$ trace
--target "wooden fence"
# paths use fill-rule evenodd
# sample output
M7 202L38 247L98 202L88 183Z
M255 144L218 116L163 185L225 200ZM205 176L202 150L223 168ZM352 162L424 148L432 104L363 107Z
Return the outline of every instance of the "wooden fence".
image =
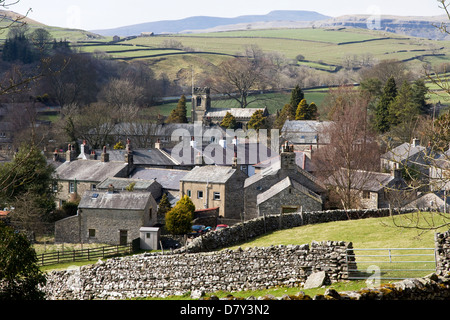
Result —
M95 248L90 248L78 250L71 250L54 252L41 254L37 255L38 260L37 265L44 266L62 263L74 262L90 260L101 259L112 256L130 254L134 252L132 243L128 245L116 245L106 246Z

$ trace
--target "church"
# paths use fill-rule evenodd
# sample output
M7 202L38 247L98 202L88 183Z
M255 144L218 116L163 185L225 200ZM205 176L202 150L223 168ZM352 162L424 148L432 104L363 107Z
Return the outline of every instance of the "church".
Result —
M239 128L247 129L247 125L252 116L256 111L261 110L263 111L263 115L267 117L269 114L266 107L260 108L211 108L210 88L206 87L201 88L193 87L191 121L192 123L201 122L206 125L213 124L220 124L220 123L228 112L232 114L235 118Z

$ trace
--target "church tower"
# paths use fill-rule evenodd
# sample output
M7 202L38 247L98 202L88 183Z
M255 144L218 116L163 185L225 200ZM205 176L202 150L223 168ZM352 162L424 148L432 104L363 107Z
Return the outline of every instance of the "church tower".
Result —
M203 122L206 112L211 108L210 88L205 87L203 88L193 88L192 100L192 104L191 121L193 123L197 121Z

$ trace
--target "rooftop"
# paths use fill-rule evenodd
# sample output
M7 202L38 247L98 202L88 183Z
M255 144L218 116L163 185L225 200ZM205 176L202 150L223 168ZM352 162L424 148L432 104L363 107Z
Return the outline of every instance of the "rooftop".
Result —
M157 182L160 183L163 188L169 190L179 190L180 186L180 179L184 177L189 171L185 170L166 169L154 168L137 168L132 174L130 178L134 180L151 180L156 179Z
M89 191L88 191L83 194L78 207L81 209L106 209L129 210L141 210L145 209L149 200L152 196L150 192L130 192L126 191L122 192Z
M113 161L103 162L99 160L75 160L73 161L67 161L61 164L55 171L56 175L59 180L69 180L88 181L99 182L103 180L108 177L112 177L118 174L127 167L127 163L123 161Z
M294 180L293 180L288 177L286 177L271 187L271 188L257 196L257 203L259 204L268 200L280 192L289 187L293 187L298 191L308 196L321 203L322 203L321 197L312 191L303 186Z
M189 182L220 183L226 183L231 176L235 173L237 169L234 169L229 167L209 165L204 166L198 166L194 167L191 171L182 178L181 181Z

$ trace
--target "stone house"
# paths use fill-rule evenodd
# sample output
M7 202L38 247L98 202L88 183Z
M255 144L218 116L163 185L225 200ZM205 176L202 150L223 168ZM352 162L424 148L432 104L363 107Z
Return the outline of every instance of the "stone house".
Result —
M60 220L55 223L55 242L93 243L101 243L117 245L124 245L140 237L140 227L150 227L156 224L157 214L157 204L150 192L106 191L86 191L83 195L79 203L77 215Z
M296 160L296 154L292 145L285 144L282 148L279 161L274 162L268 167L250 177L245 180L244 189L245 208L244 215L244 219L247 220L259 217L258 210L257 196L267 191L275 185L283 180L287 177L289 177L290 181L294 181L308 190L324 199L327 191L324 185L314 176L297 165Z
M323 207L323 202L321 197L317 194L306 188L291 178L287 177L282 180L271 187L271 188L257 196L257 200L258 216L264 216L274 214L303 211L321 211Z
M55 171L55 176L57 183L55 186L56 197L59 208L65 201L73 201L77 199L86 191L95 191L99 183L109 177L127 177L130 169L129 163L124 160L120 161L110 161L108 153L105 148L99 160L92 160L84 155L83 144L81 154L77 158L73 148L69 145L69 149L66 153L66 161L57 167Z
M419 139L413 139L412 143L404 143L381 155L381 168L388 171L392 171L396 169L400 169L405 166L414 166L424 172L429 170L425 166L428 160L427 152L427 148L420 145Z
M359 170L352 170L350 175L348 175L346 169L342 169L325 181L326 185L332 188L347 188L347 180L350 176L351 183L350 192L358 209L375 209L388 208L390 204L394 207L400 207L407 203L414 194L414 192L408 190L407 185L401 175L401 171L397 169L390 173L384 173Z
M219 214L222 218L239 220L244 209L243 188L245 180L248 176L240 170L235 167L207 165L195 167L180 180L180 198L187 194L190 197L197 210L219 207Z

